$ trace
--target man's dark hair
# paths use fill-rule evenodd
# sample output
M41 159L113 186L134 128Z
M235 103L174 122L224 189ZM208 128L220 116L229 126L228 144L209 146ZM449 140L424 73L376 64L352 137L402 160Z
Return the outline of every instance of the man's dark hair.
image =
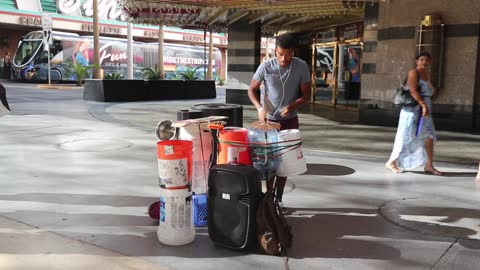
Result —
M419 52L416 56L416 60L417 60L421 57L427 57L430 61L431 59L432 58L430 53L426 51L423 51Z
M283 49L293 49L295 46L295 40L293 36L289 34L285 34L276 37L276 47Z

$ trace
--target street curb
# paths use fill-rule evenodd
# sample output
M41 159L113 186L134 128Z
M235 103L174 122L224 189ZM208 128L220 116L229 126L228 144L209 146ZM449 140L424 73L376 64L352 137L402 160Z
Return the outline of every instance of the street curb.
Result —
M36 86L38 87L37 88L45 89L49 89L66 90L70 90L74 89L81 88L81 86L68 86L62 85L44 84L40 84Z

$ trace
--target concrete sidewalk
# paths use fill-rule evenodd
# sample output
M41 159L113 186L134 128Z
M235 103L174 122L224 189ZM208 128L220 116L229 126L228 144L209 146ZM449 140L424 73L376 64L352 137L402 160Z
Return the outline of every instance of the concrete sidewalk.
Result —
M157 223L147 216L147 206L158 198L155 125L159 120L176 119L176 110L189 108L194 104L224 102L224 92L220 91L217 100L202 100L113 103L89 102L82 100L82 90L77 88L69 90L40 89L33 85L5 84L9 103L13 112L0 118L0 240L0 269L243 269L282 269L283 261L280 257L267 256L255 251L236 252L216 246L209 240L206 228L198 228L195 241L188 245L177 247L161 245L157 239ZM443 177L426 175L420 169L401 174L392 174L383 166L391 150L395 129L364 126L353 123L330 120L319 115L301 114L303 143L308 167L307 173L291 178L290 189L283 199L289 208L288 220L294 232L294 245L288 252L290 269L477 269L480 250L480 184L474 180L480 146L480 137L469 134L440 132L436 152L437 166L447 174ZM249 106L244 108L244 127L255 120L256 112Z

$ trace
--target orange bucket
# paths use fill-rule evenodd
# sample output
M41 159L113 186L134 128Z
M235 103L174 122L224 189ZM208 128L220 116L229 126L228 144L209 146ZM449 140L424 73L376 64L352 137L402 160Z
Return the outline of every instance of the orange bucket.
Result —
M183 140L170 140L166 141L161 141L157 143L158 170L159 174L159 183L162 188L172 189L176 189L188 187L191 185L192 168L192 154L193 144L191 141Z
M248 143L248 129L243 128L239 127L226 127L221 129L218 136L219 140L219 152L217 160L217 164L232 164L251 165Z

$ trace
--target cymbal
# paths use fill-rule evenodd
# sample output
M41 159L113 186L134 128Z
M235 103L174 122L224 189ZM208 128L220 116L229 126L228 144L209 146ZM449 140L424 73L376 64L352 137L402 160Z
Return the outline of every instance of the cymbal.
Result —
M267 131L268 130L272 130L274 129L279 130L280 128L280 124L276 122L266 121L257 121L250 124L250 126L251 128L263 130Z

